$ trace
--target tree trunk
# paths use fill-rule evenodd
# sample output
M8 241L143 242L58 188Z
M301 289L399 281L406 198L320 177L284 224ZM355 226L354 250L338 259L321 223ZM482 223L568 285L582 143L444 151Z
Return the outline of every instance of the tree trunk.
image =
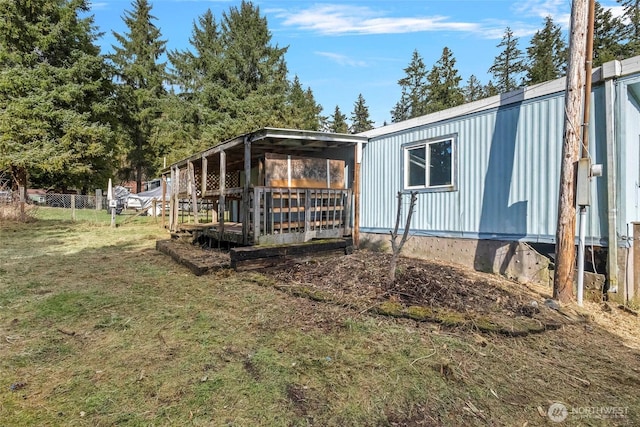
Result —
M413 191L410 194L410 203L408 212L402 237L398 244L397 241L399 226L401 218L402 198L402 193L398 191L397 198L398 200L396 221L394 229L391 233L391 237L392 257L389 268L389 280L392 285L395 281L395 275L397 266L397 262L403 247L407 240L411 222L417 199L417 192Z
M136 164L136 193L138 193L142 191L142 165L138 164L137 166Z
M556 265L554 279L553 297L563 303L571 302L573 298L573 283L575 264L575 248L576 204L575 186L580 143L581 143L582 113L584 94L587 21L588 15L587 0L573 0L571 20L570 51L566 85L564 135L562 153L558 208L558 215L556 241Z
M27 178L28 177L26 168L16 166L12 166L11 171L13 179L12 186L12 191L18 195L18 200L26 200ZM19 193L22 192L22 194Z

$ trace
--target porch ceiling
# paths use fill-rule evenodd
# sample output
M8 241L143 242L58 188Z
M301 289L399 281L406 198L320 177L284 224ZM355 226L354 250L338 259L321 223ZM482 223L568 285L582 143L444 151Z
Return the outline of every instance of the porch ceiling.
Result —
M266 153L270 153L302 156L321 152L328 149L340 148L354 146L359 142L367 142L367 137L349 134L340 134L312 131L307 131L287 129L265 128L231 139L173 164L162 172L167 175L173 167L183 168L189 161L197 165L201 164L203 158L208 158L208 168L219 168L220 152L225 151L227 170L242 169L244 165L244 152L245 140L250 141L252 162Z

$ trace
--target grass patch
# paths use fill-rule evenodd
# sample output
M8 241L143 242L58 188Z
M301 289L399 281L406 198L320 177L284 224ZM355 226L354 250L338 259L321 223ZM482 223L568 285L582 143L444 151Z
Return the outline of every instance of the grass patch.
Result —
M450 313L389 301L384 310L400 317L380 316L355 303L309 288L299 287L255 273L236 273L225 270L198 278L153 249L156 240L168 235L152 218L138 218L113 229L103 219L69 220L63 212L43 211L41 220L30 224L0 223L0 372L0 417L3 425L20 426L45 425L107 426L172 425L294 426L495 425L548 425L549 420L540 416L538 406L545 412L551 401L561 400L571 407L609 406L630 408L619 424L640 425L638 351L620 345L618 338L593 325L583 324L523 337L477 332L496 323L501 329L510 325L504 318L469 319L454 311ZM606 425L608 420L589 419L587 425ZM421 321L440 316L441 322Z
M43 320L55 322L78 318L86 316L95 309L101 306L110 306L113 300L108 297L101 297L100 294L94 293L68 292L62 292L51 296L35 304L34 309L36 320L43 321Z

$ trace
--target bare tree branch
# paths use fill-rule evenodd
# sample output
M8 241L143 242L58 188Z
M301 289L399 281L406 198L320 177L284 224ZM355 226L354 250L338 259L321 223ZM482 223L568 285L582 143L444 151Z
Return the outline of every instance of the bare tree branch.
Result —
M410 203L402 237L399 243L397 241L399 227L401 219L402 197L403 196L402 192L398 192L397 197L398 200L396 220L394 230L390 232L391 236L391 240L392 256L389 273L389 277L390 283L395 282L395 275L398 259L402 249L408 238L410 226L415 207L417 200L417 191L412 191L410 194Z

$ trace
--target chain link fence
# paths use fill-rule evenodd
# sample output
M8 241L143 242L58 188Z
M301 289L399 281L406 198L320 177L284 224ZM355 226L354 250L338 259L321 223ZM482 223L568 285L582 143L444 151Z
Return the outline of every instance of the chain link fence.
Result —
M31 196L29 201L41 205L52 207L83 209L106 209L107 205L107 198L104 196L100 197L93 195L57 194L59 193L47 193L44 197L33 201Z
M26 203L41 206L45 206L62 208L87 209L96 209L98 210L107 208L107 196L85 195L50 193L43 194L40 193L27 195ZM5 189L0 189L0 205L7 205L20 201L18 193Z

